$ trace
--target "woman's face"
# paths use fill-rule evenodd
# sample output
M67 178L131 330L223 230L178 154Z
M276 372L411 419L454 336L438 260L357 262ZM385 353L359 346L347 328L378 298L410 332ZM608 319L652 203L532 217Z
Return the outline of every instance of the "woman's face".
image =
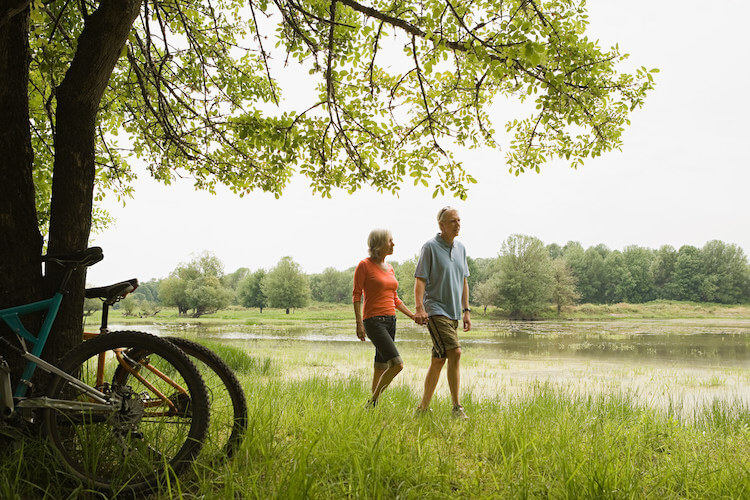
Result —
M394 244L392 236L389 236L385 243L384 244L379 250L379 255L383 257L394 254L393 253L393 252L395 244Z

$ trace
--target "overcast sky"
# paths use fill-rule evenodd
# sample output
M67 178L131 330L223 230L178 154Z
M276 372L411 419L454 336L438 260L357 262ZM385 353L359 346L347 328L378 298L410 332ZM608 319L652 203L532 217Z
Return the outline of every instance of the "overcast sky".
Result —
M460 157L479 183L472 187L466 202L450 197L432 199L430 190L404 186L399 197L366 189L351 195L337 191L330 200L311 195L305 178L295 179L280 199L261 192L241 198L220 188L215 195L195 191L188 179L166 187L144 176L136 184L135 198L123 208L113 199L104 203L117 222L101 234L92 237L92 244L103 246L105 259L88 271L88 284L102 285L134 277L144 280L165 277L177 266L208 250L223 261L227 274L241 267L270 269L284 256L290 255L308 273L317 273L328 267L347 269L366 256L366 238L371 228L386 227L392 231L396 246L392 261L402 261L416 255L423 242L437 233L436 213L444 204L458 207L462 220L461 239L472 257L495 257L508 235L519 233L538 237L547 244L577 240L585 247L602 243L615 250L632 244L653 248L668 244L678 248L686 243L700 247L715 238L750 251L750 163L747 150L750 139L750 105L746 23L750 15L750 3L745 0L715 0L709 3L692 0L589 0L590 34L605 49L618 42L621 52L631 54L630 65L660 68L655 87L643 108L635 112L624 136L623 151L610 153L574 170L560 163L544 166L540 174L509 175L502 151L480 151ZM496 128L501 130L507 116L498 114Z

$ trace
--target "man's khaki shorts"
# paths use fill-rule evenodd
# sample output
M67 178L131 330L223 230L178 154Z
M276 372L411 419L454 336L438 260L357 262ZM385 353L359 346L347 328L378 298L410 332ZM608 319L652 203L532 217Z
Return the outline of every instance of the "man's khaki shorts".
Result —
M458 338L457 328L458 324L458 320L453 320L445 316L438 315L429 317L427 325L433 342L432 357L437 358L447 358L446 352L461 347Z

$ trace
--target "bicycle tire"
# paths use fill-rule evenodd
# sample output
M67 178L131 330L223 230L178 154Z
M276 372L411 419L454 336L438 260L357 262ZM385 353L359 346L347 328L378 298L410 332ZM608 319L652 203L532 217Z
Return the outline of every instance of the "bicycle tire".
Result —
M67 353L59 366L63 371L104 392L116 411L104 413L79 410L47 408L44 413L44 426L61 459L72 473L93 488L112 494L127 491L134 493L154 489L170 474L176 476L186 469L199 453L207 432L210 418L207 389L197 369L183 351L170 342L142 332L123 331L101 335L84 342ZM84 393L60 377L52 377L47 394L50 398L79 402L88 400ZM127 353L147 352L149 357L131 358L138 376L124 371L112 353L115 348ZM163 378L148 370L149 365L157 368L186 390L188 394L180 393ZM110 356L97 378L98 362L102 353ZM138 375L153 385L149 387L139 380ZM155 390L168 397L167 403Z
M205 444L201 452L201 456L231 458L243 442L248 424L248 413L246 397L238 378L226 362L216 353L204 345L187 339L176 337L164 338L173 343L189 356L198 368L208 389L211 415L211 422Z

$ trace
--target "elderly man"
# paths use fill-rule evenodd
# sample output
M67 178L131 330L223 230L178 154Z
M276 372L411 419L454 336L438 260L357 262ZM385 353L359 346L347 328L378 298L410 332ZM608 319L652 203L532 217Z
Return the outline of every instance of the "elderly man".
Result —
M416 410L417 414L427 411L444 364L448 362L447 375L453 406L452 413L454 417L463 419L467 418L459 399L461 347L458 338L458 320L462 319L464 332L471 329L468 278L469 274L465 247L459 242L455 240L459 233L461 221L457 210L451 207L446 207L440 210L437 217L440 233L423 245L415 272L415 296L416 312L414 316L415 322L427 325L433 342L432 357L425 380L423 398Z

